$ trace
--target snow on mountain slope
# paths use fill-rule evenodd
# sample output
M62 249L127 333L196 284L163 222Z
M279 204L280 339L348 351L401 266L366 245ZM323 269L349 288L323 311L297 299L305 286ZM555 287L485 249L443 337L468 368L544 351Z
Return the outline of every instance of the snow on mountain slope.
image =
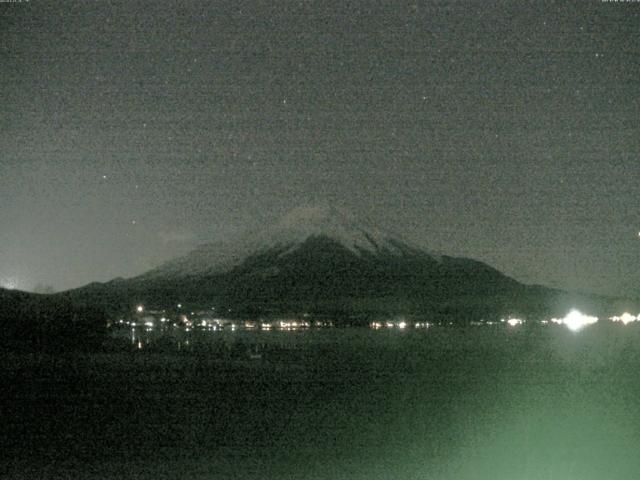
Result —
M258 236L257 240L264 245L281 246L290 245L295 246L314 236L325 236L339 243L346 248L356 254L366 251L375 254L384 248L392 253L402 253L402 247L419 250L417 247L413 247L370 224L357 218L349 212L333 207L322 206L318 207L302 207L294 209L287 214L275 225L262 231Z
M361 221L350 213L335 207L323 206L299 207L289 212L276 224L245 236L234 242L222 242L203 245L187 255L168 262L140 277L183 276L225 272L240 264L248 257L267 252L278 252L283 255L294 251L307 240L312 237L323 236L335 241L356 255L366 252L376 255L382 253L394 255L416 254L429 255L438 260L439 256L395 237L366 222Z

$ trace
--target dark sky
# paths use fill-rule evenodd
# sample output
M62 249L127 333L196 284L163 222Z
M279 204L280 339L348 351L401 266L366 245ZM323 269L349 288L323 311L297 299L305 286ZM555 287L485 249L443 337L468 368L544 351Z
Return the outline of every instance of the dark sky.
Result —
M298 204L335 203L434 250L481 259L522 281L613 294L640 295L640 155L640 3L541 1L441 1L425 2L379 1L83 2L0 3L0 285L26 289L48 284L58 290L141 272L197 244L221 239L272 220Z

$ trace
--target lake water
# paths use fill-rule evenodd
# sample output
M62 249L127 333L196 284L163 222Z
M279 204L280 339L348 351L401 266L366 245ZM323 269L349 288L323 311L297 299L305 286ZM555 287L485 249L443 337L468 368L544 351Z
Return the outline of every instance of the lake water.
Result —
M640 329L636 326L597 324L573 333L562 327L473 328L463 329L436 327L423 330L313 329L291 332L173 332L168 336L152 332L123 330L106 354L56 356L4 355L2 376L2 470L3 478L113 478L390 479L559 479L566 480L637 479L640 472L640 415L637 407L640 396Z

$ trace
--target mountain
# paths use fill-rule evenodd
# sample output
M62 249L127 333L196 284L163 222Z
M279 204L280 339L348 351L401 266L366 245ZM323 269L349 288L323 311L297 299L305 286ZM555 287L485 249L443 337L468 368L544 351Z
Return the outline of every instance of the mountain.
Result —
M190 253L131 279L118 279L104 284L96 283L64 293L75 301L96 304L113 311L129 311L137 302L169 309L180 303L201 307L214 307L236 315L258 316L287 313L311 313L316 315L369 316L403 313L447 320L494 318L510 315L539 316L550 315L566 303L575 304L578 297L563 301L564 292L537 286L526 286L479 261L435 253L402 239L335 207L299 207L285 215L279 222L229 242L204 245Z
M379 255L426 254L436 259L438 256L402 241L366 222L360 221L348 212L335 207L322 206L318 207L303 207L292 210L278 222L261 230L253 232L227 243L217 243L204 245L187 255L169 262L140 277L145 280L156 277L186 277L196 275L206 275L226 272L240 265L248 258L276 252L282 257L294 252L303 246L309 240L315 238L326 238L357 256L370 255Z
M169 262L141 276L145 280L162 277L184 277L222 273L240 265L248 258L276 252L282 257L294 252L305 244L309 239L322 237L330 240L357 256L367 255L413 253L427 253L414 246L409 245L380 230L371 224L358 220L348 212L334 207L322 206L297 208L288 213L277 223L260 230L252 232L230 242L221 242L204 245L187 255Z

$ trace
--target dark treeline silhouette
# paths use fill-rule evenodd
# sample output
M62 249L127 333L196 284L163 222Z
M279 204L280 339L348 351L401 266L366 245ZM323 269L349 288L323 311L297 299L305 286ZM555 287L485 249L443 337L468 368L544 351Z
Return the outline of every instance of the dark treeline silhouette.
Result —
M37 351L55 353L70 351L91 351L100 347L106 338L107 328L106 317L102 311L91 306L75 304L63 297L52 295L41 295L0 289L0 348L13 351Z

